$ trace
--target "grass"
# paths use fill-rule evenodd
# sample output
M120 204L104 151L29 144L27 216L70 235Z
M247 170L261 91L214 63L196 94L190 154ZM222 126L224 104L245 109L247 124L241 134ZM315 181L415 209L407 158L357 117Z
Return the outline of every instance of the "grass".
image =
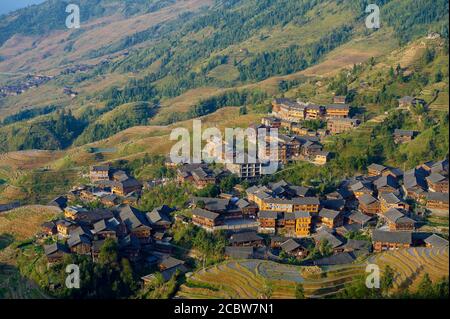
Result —
M60 211L56 207L48 206L33 205L31 206L24 206L0 215L0 234L8 234L13 236L17 240L24 240L33 236L38 232L40 225L44 222L52 219L59 215Z

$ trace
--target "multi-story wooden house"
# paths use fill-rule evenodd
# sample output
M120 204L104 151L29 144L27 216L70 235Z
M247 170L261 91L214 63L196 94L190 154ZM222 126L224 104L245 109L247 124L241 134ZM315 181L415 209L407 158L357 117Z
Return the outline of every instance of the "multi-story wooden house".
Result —
M220 215L221 214L216 213L203 209L199 208L195 208L192 212L192 222L197 225L207 230L214 230L214 227L219 225L221 224Z
M332 104L326 106L326 117L329 118L348 118L350 109L349 105L343 104Z
M275 233L276 231L276 226L279 213L275 211L268 211L260 210L258 214L259 232L264 233Z
M110 176L109 175L110 171L110 167L107 165L103 165L101 166L92 166L89 173L89 176L92 183L96 183L94 182L109 180Z
M324 225L331 229L339 227L343 225L344 217L342 213L342 212L325 208L322 208L319 213L319 217L321 221L322 225Z
M398 190L399 186L396 180L393 176L389 175L385 175L387 176L381 176L376 180L374 181L374 185L379 195L385 193L396 193Z
M299 197L291 199L273 198L268 198L264 200L260 209L263 210L273 211L280 212L306 212L317 215L319 211L320 203L319 199L316 197Z
M411 141L416 137L417 133L416 131L408 130L395 129L395 130L393 134L395 144L401 144L406 143Z
M359 126L360 122L358 119L344 118L332 118L327 121L327 129L329 130L330 134L338 134L353 130Z
M449 209L449 193L430 192L426 194L426 207L431 210L448 211Z
M357 181L357 182L353 184L350 186L350 190L357 199L365 195L371 195L373 194L373 190L372 183L371 183L368 181Z
M398 198L395 194L391 193L383 193L379 195L380 205L380 209L381 213L384 213L393 208L396 209L404 210L405 211L409 211L409 204Z
M47 258L49 264L53 264L58 263L63 261L65 255L69 254L70 252L67 246L64 245L60 243L52 243L54 244L46 245L44 247L44 252Z
M373 246L375 252L379 252L387 250L397 250L403 248L408 248L413 246L413 238L411 232L394 232L388 231L374 230L372 234L372 238Z
M306 109L306 119L311 120L321 119L324 115L325 113L325 109L323 106L319 105L311 104L307 104Z
M394 208L392 208L383 214L383 218L387 221L388 225L390 231L413 231L415 227L415 221L408 217L404 214L398 210Z
M380 204L378 200L372 196L368 194L365 194L359 198L359 210L368 215L375 215L379 212L380 208Z
M119 181L115 182L112 188L112 192L120 196L125 196L133 192L140 192L142 189L142 185L140 182L133 178L128 178L128 179L121 181Z
M448 177L446 177L438 173L431 173L426 179L428 186L429 190L433 192L448 193L449 191L449 181Z
M379 164L373 163L368 166L368 175L371 176L377 176L382 175L382 173L388 168L384 166Z

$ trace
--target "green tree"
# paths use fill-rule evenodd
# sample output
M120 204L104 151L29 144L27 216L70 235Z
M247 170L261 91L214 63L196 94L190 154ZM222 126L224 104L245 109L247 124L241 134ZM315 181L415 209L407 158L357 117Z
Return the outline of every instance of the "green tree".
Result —
M301 283L297 283L295 287L295 298L298 299L305 299L304 287L303 286Z
M380 285L382 290L382 292L385 296L389 295L389 292L392 288L394 284L394 278L395 274L393 268L388 265L387 264L384 270L383 276L382 276Z

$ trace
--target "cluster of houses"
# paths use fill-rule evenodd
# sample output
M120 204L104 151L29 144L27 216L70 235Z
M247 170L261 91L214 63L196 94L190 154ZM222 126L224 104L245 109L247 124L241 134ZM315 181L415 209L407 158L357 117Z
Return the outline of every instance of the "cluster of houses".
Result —
M32 88L36 88L44 84L52 79L52 76L36 75L27 75L25 78L19 81L15 84L8 85L4 86L0 86L0 97L15 96L19 95Z
M265 186L255 185L245 190L245 196L233 197L222 193L219 198L193 198L191 202L192 212L192 223L208 231L225 230L238 232L237 238L246 238L239 244L234 239L232 247L226 249L231 256L267 256L272 250L261 250L261 235L268 236L279 243L272 242L270 248L277 248L289 255L301 258L307 257L310 240L316 245L325 240L331 245L335 257L321 260L319 264L347 261L358 256L360 252L380 251L420 245L434 246L449 245L446 240L434 234L416 231L423 219L423 210L420 206L434 213L448 214L448 159L442 161L425 163L412 170L403 172L399 169L372 163L368 168L368 174L344 180L336 190L319 197L308 187L292 185L284 181L269 184ZM345 235L349 232L361 231L371 234L372 242L346 240ZM414 194L420 188L423 201L412 205L417 198ZM355 256L354 249L360 250ZM418 185L417 176L422 183Z
M325 105L319 105L308 102L296 101L284 98L274 99L272 103L272 113L273 117L265 118L264 121L272 126L283 127L296 134L301 135L306 135L323 137L329 134L339 134L353 129L359 126L360 122L358 119L354 119L350 117L350 107L345 96L334 96L333 104ZM327 129L314 130L303 127L302 122L306 120L322 120L327 122Z
M110 165L97 165L91 167L89 173L90 185L79 185L74 187L65 195L59 196L53 199L49 204L63 209L68 202L76 203L81 202L85 204L92 203L100 203L105 207L113 207L122 204L137 205L143 189L147 183L142 183L130 176L124 171L112 168Z
M75 254L89 256L94 262L98 261L101 249L107 239L112 239L117 242L120 254L133 262L139 262L149 266L157 266L165 278L169 278L177 269L184 270L184 262L172 257L173 247L170 243L172 239L167 233L174 221L172 215L174 209L164 205L146 213L139 210L129 205L119 205L109 209L97 209L89 210L80 206L68 206L63 209L64 217L42 224L41 231L38 236L44 244L51 237L54 243L44 245L44 250L49 266L62 261L66 254Z
M282 261L287 257L294 258L303 263L321 266L351 263L357 258L371 253L415 246L439 247L448 245L448 241L437 234L417 231L422 219L420 206L434 212L440 211L448 216L448 159L424 163L409 171L403 172L399 169L376 164L369 165L367 174L343 180L334 191L319 196L309 187L293 185L284 181L252 186L246 189L237 186L232 194L220 194L217 198L203 197L192 197L187 204L189 210L182 212L164 205L149 212L143 212L128 204L112 202L106 208L88 209L78 205L68 205L61 198L54 201L64 212L63 217L43 224L39 238L44 243L53 237L53 243L43 247L50 265L62 261L66 254L78 254L90 256L94 262L98 261L100 249L108 237L116 240L121 254L131 261L154 265L161 273L165 281L169 280L175 272L188 272L185 262L175 257L170 230L175 221L187 224L191 223L209 232L224 231L229 235L224 255L229 258L258 258ZM139 191L133 188L125 189L119 184L132 178L120 171L112 169L108 166L93 166L89 175L93 184L110 185L113 195L118 192L120 196ZM178 177L204 186L204 179L209 183L223 175L224 170L211 170L204 164L179 166ZM325 245L331 253L319 258L307 258L318 245ZM346 235L350 232L360 232L370 237L372 241L349 239ZM155 272L141 278L144 284L155 280Z
M74 74L78 72L87 72L93 69L95 67L92 65L81 64L78 64L68 67L61 71L61 75Z

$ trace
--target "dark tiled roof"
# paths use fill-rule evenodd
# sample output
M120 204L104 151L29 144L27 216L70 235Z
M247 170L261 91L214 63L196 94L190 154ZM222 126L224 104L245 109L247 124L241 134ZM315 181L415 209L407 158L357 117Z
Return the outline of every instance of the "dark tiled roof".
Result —
M298 211L294 212L294 214L296 219L302 218L306 218L311 217L309 213L310 212L301 211Z
M194 197L193 199L193 203L196 204L200 201L203 201L205 204L205 209L216 212L226 211L228 208L231 200L227 199L212 198L206 197Z
M402 201L394 194L392 193L383 193L380 195L380 199L381 199L385 202L389 204L396 204Z
M397 222L398 219L405 216L403 213L398 210L394 208L392 208L390 209L384 213L384 217L390 222L393 223Z
M59 251L66 253L68 253L69 252L66 246L59 243L52 243L54 244L46 245L44 247L44 251L47 256L48 256Z
M372 246L371 242L364 240L362 240L348 239L344 246L345 249L354 250L359 250L363 249L366 250L370 250L371 246Z
M342 210L345 206L346 203L344 199L329 199L325 200L322 200L321 202L322 206L328 209L337 210Z
M181 260L175 258L171 256L166 256L168 257L163 258L159 265L165 268L166 269L170 269L177 266L184 265L185 262Z
M394 133L395 135L404 136L408 136L413 137L415 135L415 131L409 130L395 129Z
M341 240L340 240L335 236L329 232L327 231L321 231L313 235L313 239L314 237L315 241L320 242L326 241L331 245L333 249L338 247L342 245L343 244Z
M288 239L287 241L283 242L280 246L280 248L284 251L288 253L293 251L301 247L301 246L298 242L293 239Z
M435 234L433 234L424 240L424 242L433 246L434 247L444 247L449 245L449 241Z
M355 257L352 253L344 252L340 253L314 261L314 265L320 266L337 265L351 264L356 258Z
M260 218L271 219L277 219L278 215L278 213L273 211L261 211L258 213L258 217Z
M320 217L325 218L331 219L335 219L341 213L338 211L332 210L330 209L324 208L320 210L319 215Z
M143 225L148 226L145 216L142 212L135 208L129 205L127 205L119 207L119 215L122 221L127 227L130 231Z
M225 255L235 259L249 259L253 258L254 251L254 247L242 247L228 246L226 247L225 248Z
M388 176L382 176L375 181L374 184L377 188L387 187L398 188L398 185L394 177L390 175L386 175Z
M385 170L387 168L384 166L379 164L373 163L368 166L368 169L373 170L375 170L381 172Z
M372 241L375 242L398 243L401 244L412 244L412 233L410 232L394 232L388 231L374 230L372 234Z
M169 214L174 211L173 209L165 205L159 207L154 209L150 212L146 214L148 220L151 224L155 224L159 222L165 222L170 223L171 221Z
M84 235L81 235L77 234L72 236L68 239L67 243L69 247L73 247L77 245L82 243L90 245L91 243L91 242L90 238Z
M434 192L430 192L428 193L427 194L427 200L438 201L445 202L443 203L448 203L449 201L449 195L448 193Z
M97 166L93 166L91 167L91 171L109 171L110 167L106 165L99 165Z
M311 189L307 187L301 186L290 186L289 188L294 192L296 196L302 197L306 197L307 195L311 193Z
M445 177L438 173L433 173L426 177L426 179L427 181L433 183L438 183L446 180L446 177Z
M245 231L247 232L242 232L233 234L230 238L229 240L231 244L237 244L242 243L255 241L259 241L263 240L263 238L257 235L257 233L253 231Z
M217 219L220 215L216 213L203 209L199 208L195 208L192 212L192 214L198 216L208 219L213 220Z
M372 196L368 194L365 194L359 198L359 202L365 204L365 205L369 205L377 201L377 199L376 199Z
M355 211L348 215L348 217L349 219L355 222L362 224L364 224L368 222L373 218L371 217L370 217L360 212L356 211Z

